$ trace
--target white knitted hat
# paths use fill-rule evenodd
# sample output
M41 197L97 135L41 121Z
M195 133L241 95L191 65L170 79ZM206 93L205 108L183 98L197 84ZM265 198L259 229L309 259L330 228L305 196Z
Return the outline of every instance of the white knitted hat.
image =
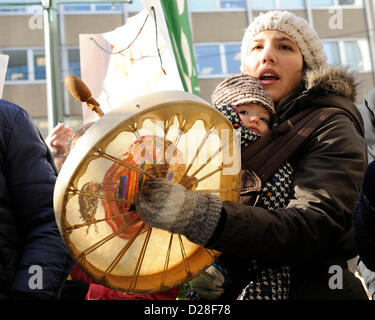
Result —
M272 114L270 115L275 115L275 110L273 102L264 89L259 80L246 74L237 74L228 77L225 79L217 86L212 95L212 103L216 105L229 104L235 105L242 104L247 104L254 103L262 105L265 108Z
M323 46L317 34L310 26L306 20L288 11L270 11L255 18L246 30L242 41L241 52L241 70L243 73L245 59L248 53L250 41L259 33L266 30L277 30L288 34L297 44L303 56L307 68L312 69L318 69L326 64L327 57L323 50Z

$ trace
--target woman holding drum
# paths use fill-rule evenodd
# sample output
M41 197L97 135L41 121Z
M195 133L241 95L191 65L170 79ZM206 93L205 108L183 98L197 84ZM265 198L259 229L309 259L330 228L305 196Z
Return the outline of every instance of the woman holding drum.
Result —
M230 275L237 274L240 279L235 279L226 290L223 298L236 299L243 288L251 283L256 275L248 273L246 262L255 259L266 265L274 266L286 264L291 266L290 299L368 299L359 280L348 270L346 261L356 256L352 219L352 211L359 192L367 161L362 119L355 105L356 87L354 76L344 69L327 66L321 41L306 21L288 12L273 11L259 16L249 26L243 39L241 51L242 71L259 79L276 106L276 125L280 124L299 112L311 108L339 107L345 110L349 115L337 114L317 129L289 160L294 168L293 191L289 204L284 208L270 210L222 200L214 194L200 193L163 179L148 179L135 197L137 212L148 225L185 235L190 241L221 252Z

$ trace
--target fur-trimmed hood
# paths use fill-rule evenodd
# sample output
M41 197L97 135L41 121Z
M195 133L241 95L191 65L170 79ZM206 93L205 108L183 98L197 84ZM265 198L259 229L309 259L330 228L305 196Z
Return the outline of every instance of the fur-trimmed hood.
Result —
M350 99L353 102L355 102L358 92L358 84L355 73L350 71L346 68L342 67L330 67L323 67L318 70L310 70L305 73L304 80L305 90L309 92L313 92L323 94L333 93L339 96L343 96Z
M359 111L355 104L357 96L359 84L355 73L350 71L344 67L339 67L327 66L316 70L309 70L306 72L301 85L294 93L280 101L276 106L277 113L276 118L276 122L280 123L288 119L299 111L309 107L336 107L344 109L352 114L356 120L358 129L359 127L362 135L363 131L363 120Z

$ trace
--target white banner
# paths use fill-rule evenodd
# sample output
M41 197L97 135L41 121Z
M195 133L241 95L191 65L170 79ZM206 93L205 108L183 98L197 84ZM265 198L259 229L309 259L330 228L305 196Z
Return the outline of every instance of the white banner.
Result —
M5 81L6 74L8 62L9 60L9 56L7 55L0 55L0 99L2 96L2 94Z
M92 97L99 102L104 113L138 96L145 95L149 93L164 90L184 90L178 71L162 9L159 1L152 1L156 16L156 25L153 11L146 3L150 1L145 1L146 8L136 15L128 19L126 24L110 32L99 34L80 34L80 43L81 77L92 93ZM83 117L84 123L97 119L96 114L83 105Z

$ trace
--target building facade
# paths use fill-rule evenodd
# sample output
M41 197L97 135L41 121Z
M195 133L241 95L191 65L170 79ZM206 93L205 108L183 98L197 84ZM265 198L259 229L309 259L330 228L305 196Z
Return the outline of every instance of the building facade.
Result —
M240 64L240 46L244 31L249 24L259 13L271 10L289 10L308 20L318 33L323 42L329 64L346 66L359 74L360 86L358 101L360 103L365 95L375 84L375 0L192 0L188 0L190 15L190 21L195 49L201 96L208 101L213 90L224 77L239 72ZM3 97L24 107L31 115L44 135L48 134L44 39L43 26L40 6L31 5L19 6L3 6L0 0L0 53L10 55ZM79 33L101 33L110 31L126 23L127 18L143 9L140 0L133 0L133 4L80 4L58 5L58 11L61 73L63 77L68 74L80 75ZM63 93L65 122L76 128L82 124L82 105L71 97L61 85Z

